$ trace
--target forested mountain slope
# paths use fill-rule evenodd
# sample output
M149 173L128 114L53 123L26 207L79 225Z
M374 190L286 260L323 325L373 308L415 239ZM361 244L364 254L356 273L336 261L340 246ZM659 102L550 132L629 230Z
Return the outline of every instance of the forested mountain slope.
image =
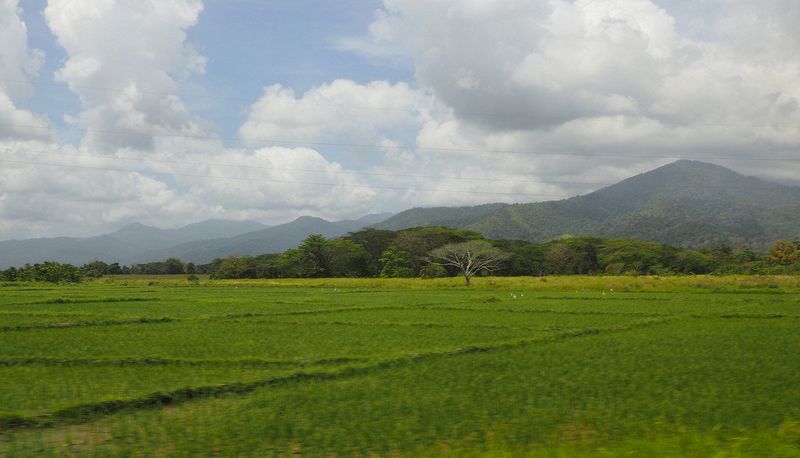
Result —
M559 201L524 204L494 204L471 207L436 209L415 208L398 214L374 227L395 230L411 226L440 225L475 230L492 239L518 239L541 242L567 235L587 235L603 237L627 237L682 246L700 246L726 242L736 245L745 245L761 249L778 239L800 239L800 187L787 186L740 174L721 166L700 162L682 160L630 178L589 194Z

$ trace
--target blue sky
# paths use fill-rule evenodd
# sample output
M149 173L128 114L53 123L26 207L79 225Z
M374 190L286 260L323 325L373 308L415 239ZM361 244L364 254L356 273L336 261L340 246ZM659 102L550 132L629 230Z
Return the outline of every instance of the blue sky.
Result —
M188 40L209 60L204 74L185 83L182 94L187 104L197 115L214 123L226 140L235 139L237 129L245 121L247 107L259 97L265 85L280 83L301 92L336 78L350 79L362 83L376 80L413 81L414 65L408 60L397 59L389 61L370 58L336 49L336 40L342 37L362 35L373 19L382 2L371 0L342 0L334 2L323 2L312 0L206 0L198 24L188 30ZM28 29L30 46L44 51L46 56L39 77L35 79L36 90L33 97L23 101L21 106L47 115L61 128L61 135L73 141L79 140L82 133L63 124L63 113L78 113L81 109L78 97L62 82L55 81L53 76L67 57L48 27L42 12L48 0L25 0L20 3Z
M31 98L21 100L19 104L23 107L39 113L46 113L55 123L60 123L63 114L67 112L76 112L80 110L80 104L76 95L70 91L64 83L54 81L53 76L67 56L63 50L58 46L41 13L46 5L46 0L29 0L21 3L24 20L28 28L28 37L31 48L44 50L46 56L38 76L32 82L37 86ZM69 135L74 139L80 139L80 132L63 132L63 135Z
M346 0L334 2L303 0L0 0L0 238L98 234L135 221L170 228L209 218L250 219L273 225L307 214L336 220L418 206L447 206L551 200L585 193L678 159L704 160L779 182L800 185L800 4L795 0L455 0Z
M215 0L207 3L198 25L189 30L189 39L209 61L199 87L208 92L209 98L196 101L200 109L205 101L213 104L199 111L202 116L212 120L223 129L226 137L232 137L245 119L244 108L259 97L265 85L279 83L301 92L336 78L350 79L362 83L382 79L393 81L413 79L413 66L399 67L337 50L334 43L338 37L362 34L372 21L380 2L365 0L347 0L332 2L323 2L308 0L250 1L233 1Z

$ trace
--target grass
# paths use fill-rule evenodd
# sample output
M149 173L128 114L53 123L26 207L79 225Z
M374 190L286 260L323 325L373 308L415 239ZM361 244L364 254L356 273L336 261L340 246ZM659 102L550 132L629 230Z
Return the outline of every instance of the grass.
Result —
M216 454L226 456L620 456L800 456L800 282L794 277L550 277L546 278L483 278L467 289L455 279L419 280L342 279L266 281L222 281L139 278L105 279L78 285L19 285L0 288L0 456L204 456Z

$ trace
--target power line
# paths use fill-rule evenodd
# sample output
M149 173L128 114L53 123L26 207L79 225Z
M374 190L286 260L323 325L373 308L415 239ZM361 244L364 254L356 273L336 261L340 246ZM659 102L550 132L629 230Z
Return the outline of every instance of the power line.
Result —
M571 156L595 158L606 158L663 159L695 159L699 157L711 160L774 162L795 162L800 161L800 157L738 157L727 155L712 156L708 155L666 154L607 153L601 154L573 151L546 151L499 149L483 149L413 146L409 145L392 145L360 143L334 142L295 140L262 137L260 142L247 143L239 147L255 149L285 145L320 147L333 147L384 150L388 149L403 150L415 152L467 153L482 154L503 154L533 156ZM159 138L174 138L215 140L224 143L226 139L238 142L236 138L210 135L201 135L173 133L147 133L148 136ZM129 131L106 129L93 129L86 129L86 133L95 132L113 135L130 135ZM57 132L56 128L48 126L16 124L7 124L14 127L21 127L41 129ZM80 130L75 127L67 130Z
M186 165L212 167L235 168L249 170L287 171L295 172L325 174L330 175L330 171L315 169L263 166L237 164L156 159L143 157L139 158L106 155L102 154L95 155L85 154L70 154L69 157L76 158L118 160L139 162L144 164L151 163L160 163L174 165ZM402 174L347 170L342 170L333 174L345 174L373 176L424 179L436 179L477 182L495 182L529 184L561 184L583 186L602 186L606 183L557 180L518 180L488 177L464 177L437 175ZM32 154L39 156L53 156L64 157L63 153L51 149L51 153L38 151Z
M299 105L322 108L335 108L343 110L356 111L406 112L412 114L425 110L420 107L413 107L405 108L334 103L327 103L309 102L303 98L297 99L288 100L270 100L268 103L282 105ZM658 122L663 125L674 127L691 127L695 126L739 128L757 128L796 127L798 123L774 124L759 124L745 123L739 124L716 122L701 122L683 123L661 119L646 118L642 119ZM250 108L262 99L262 95L254 100L248 97L241 97L223 96L200 93L185 92L171 93L162 91L143 89L137 85L137 91L147 94L155 95L161 98L189 96L196 98L220 101L245 101ZM108 93L109 94L122 94L123 90L117 88L85 85L69 85L68 89L77 89ZM62 83L54 83L39 81L28 81L16 79L0 78L0 81L35 86L63 87ZM453 110L461 117L497 116L497 112L468 110ZM514 119L522 119L535 118L535 115L515 114ZM437 107L431 107L431 111L436 111ZM444 109L451 109L449 106Z
M432 192L443 192L463 194L476 194L533 197L546 198L566 198L571 196L565 195L500 192L430 188L404 187L332 183L284 180L269 178L260 178L256 179L240 177L220 176L169 172L169 175L208 179L230 180L257 183L264 182L317 186L372 189L381 189L403 191ZM18 160L0 159L0 162L30 165L105 171L131 173L139 173L134 169L88 166L72 164L24 161Z
M404 112L412 113L419 110L405 108L387 107L383 106L353 105L337 103L326 103L310 102L303 99L294 99L290 100L270 100L270 103L282 105L303 105L311 107L336 108L357 111L381 111ZM218 101L245 101L249 107L261 101L262 95L255 99L248 97L222 96L205 93L189 92L167 93L163 91L143 89L137 85L137 91L143 94L155 95L161 98L168 97L175 97L190 96L194 98ZM0 78L0 80L14 84L33 86L44 86L69 89L70 90L77 89L109 94L122 94L123 90L117 88L74 84L37 81L29 81L14 79Z

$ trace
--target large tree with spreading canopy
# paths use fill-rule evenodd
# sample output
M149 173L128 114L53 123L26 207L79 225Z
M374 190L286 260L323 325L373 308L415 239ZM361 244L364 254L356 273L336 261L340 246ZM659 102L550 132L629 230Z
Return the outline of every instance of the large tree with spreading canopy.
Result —
M444 266L450 266L459 269L465 279L466 285L469 285L472 277L476 274L484 270L491 271L497 268L504 260L508 259L509 255L493 246L489 242L481 240L468 241L468 242L446 245L429 252L429 260L434 263Z

